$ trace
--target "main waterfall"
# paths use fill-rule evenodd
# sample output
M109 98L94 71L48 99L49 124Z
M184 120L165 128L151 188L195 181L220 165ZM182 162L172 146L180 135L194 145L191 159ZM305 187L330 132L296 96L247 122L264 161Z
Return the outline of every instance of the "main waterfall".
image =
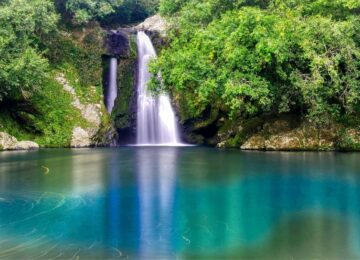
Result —
M137 128L137 145L180 145L179 130L178 132L176 117L171 105L169 96L165 94L161 94L157 97L152 96L150 92L147 89L147 85L151 77L148 66L149 62L157 57L154 47L149 37L143 32L138 32L137 41L138 46L139 64L138 83L137 87L138 93Z
M111 58L110 60L108 86L106 98L106 107L109 113L111 114L112 111L117 97L117 69L118 63L116 58Z

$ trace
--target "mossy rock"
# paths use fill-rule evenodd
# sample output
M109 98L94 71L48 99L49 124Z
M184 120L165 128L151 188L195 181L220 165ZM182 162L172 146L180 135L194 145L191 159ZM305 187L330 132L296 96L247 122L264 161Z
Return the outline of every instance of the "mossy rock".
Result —
M360 129L354 128L347 128L349 129L343 128L339 137L338 144L337 142L337 147L339 150L348 151L354 151L352 150L360 151Z
M118 96L115 102L115 105L111 116L116 128L120 133L125 131L133 133L136 126L136 105L137 101L136 90L136 82L137 60L137 51L136 38L133 34L130 37L130 55L128 59L122 58L119 59L118 72ZM122 137L120 135L120 140Z
M341 125L334 123L330 124L325 127L320 127L304 118L303 119L299 118L295 115L286 115L281 117L267 121L266 119L262 129L262 130L249 135L246 141L241 147L242 149L251 150L268 150L272 151L276 150L285 151L297 151L301 150L318 151L336 150L336 143Z
M265 120L261 117L255 117L245 120L239 120L224 119L224 122L218 133L219 141L218 147L229 148L238 148L252 135L262 130Z

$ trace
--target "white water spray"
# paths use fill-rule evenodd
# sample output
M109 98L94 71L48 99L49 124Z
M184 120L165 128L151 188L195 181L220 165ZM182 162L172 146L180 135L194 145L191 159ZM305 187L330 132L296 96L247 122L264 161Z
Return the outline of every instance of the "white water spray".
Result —
M137 85L138 95L137 126L137 145L181 145L175 114L170 102L169 95L163 94L157 97L153 97L147 89L147 85L151 77L148 66L149 62L157 57L154 47L149 37L143 32L138 32L137 41L138 46L139 64L138 87Z
M106 107L109 113L111 114L112 111L117 97L117 69L118 63L116 58L111 58L110 62L109 71L109 80L108 91L106 99Z

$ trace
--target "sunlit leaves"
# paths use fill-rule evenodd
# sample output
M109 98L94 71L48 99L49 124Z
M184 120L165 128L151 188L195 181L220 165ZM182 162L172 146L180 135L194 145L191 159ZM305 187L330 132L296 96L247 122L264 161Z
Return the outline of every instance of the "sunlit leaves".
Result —
M92 19L101 18L114 12L117 8L123 4L123 0L69 0L65 3L67 8L73 15L76 23L82 24L87 22Z
M38 46L43 35L56 30L58 17L55 11L54 5L51 1L35 0L31 1L21 0L8 0L5 5L0 5L0 86L0 101L7 96L11 96L14 98L19 98L25 93L30 93L40 87L47 75L48 69L48 62L42 56Z
M161 4L162 8L172 5L171 16L172 23L177 23L170 34L172 38L172 45L163 51L156 66L161 70L166 87L171 89L186 105L189 117L196 117L209 106L224 110L229 116L246 117L263 113L301 112L320 122L328 118L335 118L342 113L356 113L360 107L359 16L360 2L340 0L311 0L231 1L227 4L219 0L191 0L180 3L174 0L164 0Z

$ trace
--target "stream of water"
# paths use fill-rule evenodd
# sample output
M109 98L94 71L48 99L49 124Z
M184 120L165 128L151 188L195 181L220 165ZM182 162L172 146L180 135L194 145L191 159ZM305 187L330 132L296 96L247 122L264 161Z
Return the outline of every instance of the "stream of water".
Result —
M156 52L150 38L143 32L138 32L137 42L138 48L139 64L138 87L137 85L138 95L137 128L137 145L171 145L176 146L181 144L177 122L174 111L171 105L169 96L166 94L161 94L155 98L148 90L148 83L151 77L148 66L150 61L156 58Z
M107 93L106 98L106 107L109 113L111 114L114 107L115 101L117 97L118 93L117 88L117 69L118 63L116 58L112 58L110 59L109 72L109 80Z

